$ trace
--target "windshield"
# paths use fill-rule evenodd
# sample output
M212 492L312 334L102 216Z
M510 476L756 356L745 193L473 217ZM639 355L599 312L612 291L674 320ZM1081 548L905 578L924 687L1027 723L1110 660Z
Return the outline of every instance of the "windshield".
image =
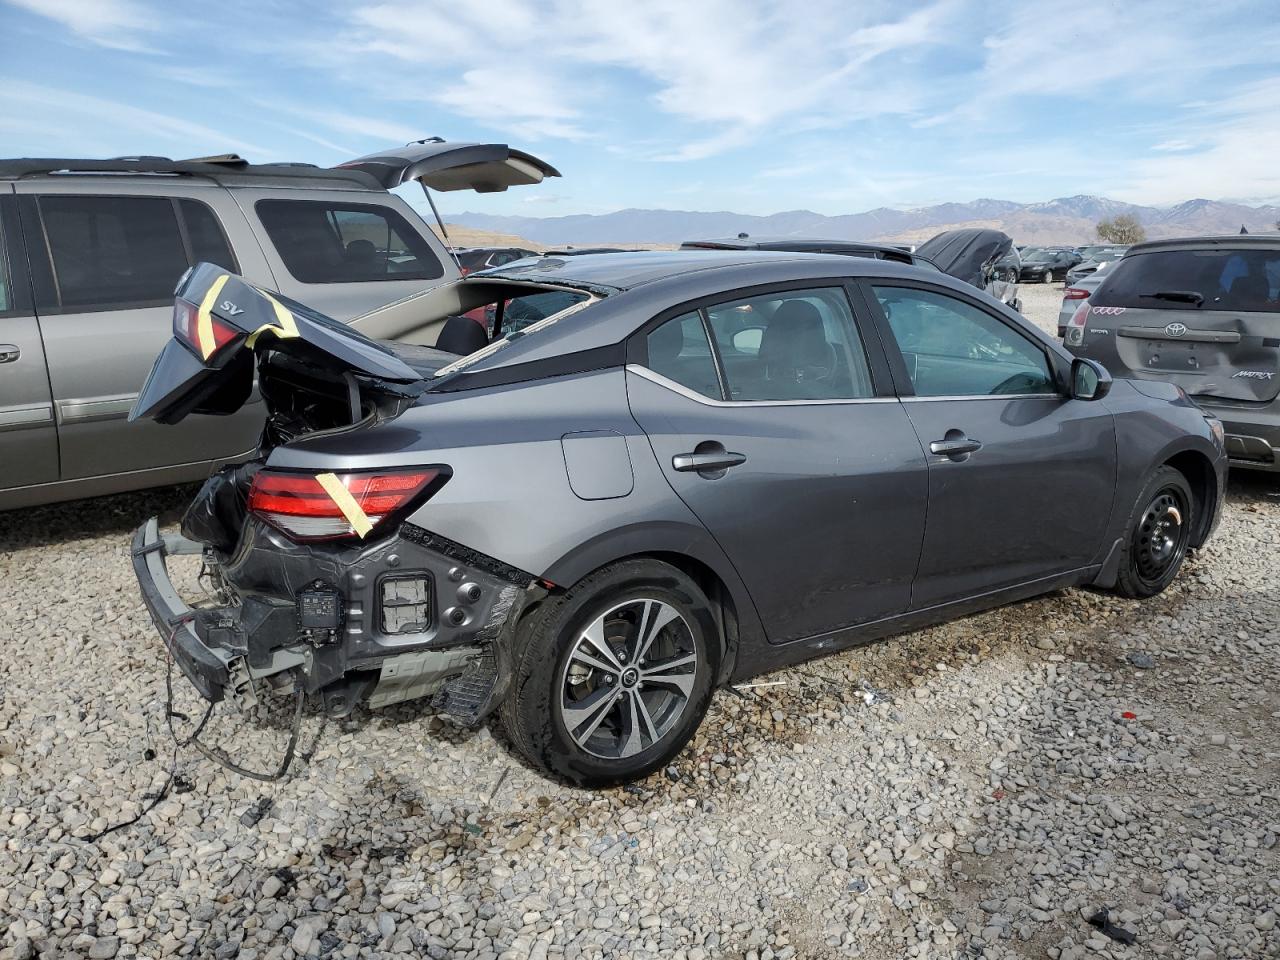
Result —
M1053 260L1057 252L1045 250L1037 250L1028 255L1023 255L1021 259L1023 263L1034 263L1047 262Z
M1093 300L1097 305L1167 309L1280 313L1280 249L1215 249L1204 250L1169 250L1127 256L1117 262Z

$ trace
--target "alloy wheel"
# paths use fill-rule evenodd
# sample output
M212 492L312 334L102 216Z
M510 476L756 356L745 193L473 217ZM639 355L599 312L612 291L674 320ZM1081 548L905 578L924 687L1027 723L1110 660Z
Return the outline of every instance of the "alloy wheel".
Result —
M1165 487L1158 491L1143 512L1135 534L1134 555L1138 575L1147 584L1158 584L1180 560L1185 551L1189 532L1186 522L1188 511L1179 491L1172 487Z
M561 716L565 730L579 748L599 758L616 759L631 757L658 742L678 724L690 701L699 665L697 647L687 620L671 603L653 598L637 598L620 603L594 619L576 638L561 675Z

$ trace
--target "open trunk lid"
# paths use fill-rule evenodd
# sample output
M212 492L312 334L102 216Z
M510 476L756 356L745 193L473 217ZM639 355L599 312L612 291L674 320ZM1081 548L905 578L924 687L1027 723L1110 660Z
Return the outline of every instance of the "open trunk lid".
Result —
M410 356L402 358L394 349L283 295L269 292L218 266L202 262L185 274L176 291L173 335L156 359L130 415L130 421L148 418L163 423L177 423L191 413L222 415L234 413L251 397L256 364L273 363L287 375L324 383L346 401L353 414L380 403L411 401L423 391L429 373L457 359L455 355L426 348L412 348ZM270 405L265 372L261 372L264 397Z
M490 143L448 142L433 138L338 164L338 169L352 169L367 172L387 190L416 179L425 187L439 191L473 190L481 193L502 192L513 186L538 184L546 177L560 177L556 168L532 155L504 144Z

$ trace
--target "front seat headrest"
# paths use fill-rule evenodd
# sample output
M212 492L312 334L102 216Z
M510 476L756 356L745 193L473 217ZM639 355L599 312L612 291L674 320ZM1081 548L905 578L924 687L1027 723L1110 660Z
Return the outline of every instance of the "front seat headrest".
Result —
M464 356L468 355L488 345L488 337L484 328L474 320L462 315L452 315L446 320L435 345L437 349Z

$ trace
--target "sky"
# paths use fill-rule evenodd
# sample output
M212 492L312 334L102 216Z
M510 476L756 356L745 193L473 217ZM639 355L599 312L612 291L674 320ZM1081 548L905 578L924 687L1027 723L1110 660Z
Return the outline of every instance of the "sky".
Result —
M1191 2L984 0L646 0L640 4L582 0L218 0L0 0L0 155L97 157L148 154L179 158L234 151L255 162L286 160L329 165L426 136L510 143L552 162L564 176L502 194L450 193L437 198L442 211L551 216L638 207L765 214L802 208L832 214L990 197L1027 203L1083 193L1160 206L1192 198L1266 200L1280 198L1280 23L1276 0Z

